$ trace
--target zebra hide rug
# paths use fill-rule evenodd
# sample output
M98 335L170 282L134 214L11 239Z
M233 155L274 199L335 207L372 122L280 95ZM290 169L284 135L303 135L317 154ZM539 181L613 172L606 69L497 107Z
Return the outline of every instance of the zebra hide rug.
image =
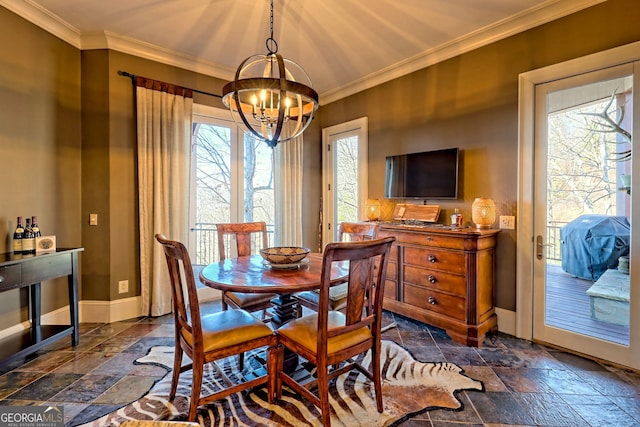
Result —
M425 363L417 361L402 347L391 341L383 341L381 365L382 369L384 410L382 414L377 412L371 383L357 371L340 376L330 390L332 411L331 420L333 426L361 426L372 427L393 425L413 416L431 409L445 409L462 410L462 404L455 395L462 390L472 390L485 391L482 382L467 377L459 366L449 363ZM283 399L275 404L268 404L266 397L266 387L247 392L238 393L199 409L197 420L203 427L227 426L320 426L319 411L315 406L294 394L287 388L283 388ZM161 420L184 421L187 415L191 380L191 372L181 374L176 397L172 402L167 401L171 382L171 375L167 375L153 386L145 397L83 426L92 427L119 426L125 420ZM148 355L135 361L142 364L146 363L159 365L171 370L174 347L157 346L151 349ZM218 379L214 368L206 366L202 393L218 388ZM229 358L217 363L231 379L238 375L235 366L236 358ZM245 376L248 369L258 370L263 369L260 354L246 355ZM370 360L364 360L365 367Z

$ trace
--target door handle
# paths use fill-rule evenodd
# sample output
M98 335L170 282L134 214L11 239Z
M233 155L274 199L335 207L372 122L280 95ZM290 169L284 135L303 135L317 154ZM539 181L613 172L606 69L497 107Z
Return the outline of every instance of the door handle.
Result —
M538 260L542 260L544 258L543 253L544 247L552 246L549 244L543 244L543 237L539 234L536 239L536 257Z

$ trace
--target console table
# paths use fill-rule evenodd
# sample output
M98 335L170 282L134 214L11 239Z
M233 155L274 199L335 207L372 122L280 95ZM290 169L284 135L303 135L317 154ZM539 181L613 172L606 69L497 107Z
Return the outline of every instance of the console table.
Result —
M381 223L379 237L396 236L387 269L384 294L384 309L391 311L446 330L447 334L456 341L469 346L481 346L486 334L497 329L497 318L494 307L495 289L495 274L497 236L500 230L488 229L459 228L443 226L416 226Z
M21 332L16 333L0 340L0 364L12 359L28 355L49 344L66 336L71 336L71 343L74 347L79 342L78 313L78 254L84 248L74 248L70 249L58 249L54 252L29 255L17 255L13 253L0 254L0 292L18 288L29 287L29 309L30 327ZM41 282L66 276L68 280L68 293L70 312L70 325L41 325Z

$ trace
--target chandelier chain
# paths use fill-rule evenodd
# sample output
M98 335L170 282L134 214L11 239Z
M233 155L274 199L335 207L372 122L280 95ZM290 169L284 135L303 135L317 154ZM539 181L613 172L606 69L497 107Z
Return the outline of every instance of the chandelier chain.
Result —
M270 0L270 37L266 41L266 45L269 55L277 53L278 49L278 45L274 38L274 11L273 0Z

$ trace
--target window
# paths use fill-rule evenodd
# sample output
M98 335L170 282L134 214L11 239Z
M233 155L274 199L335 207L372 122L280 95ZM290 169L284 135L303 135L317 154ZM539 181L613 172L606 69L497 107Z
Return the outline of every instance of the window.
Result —
M205 265L218 259L214 223L263 221L267 223L271 242L273 232L274 214L273 150L263 143L242 132L232 120L228 111L216 108L194 104L192 136L192 154L190 208L190 235L189 248L195 264Z

